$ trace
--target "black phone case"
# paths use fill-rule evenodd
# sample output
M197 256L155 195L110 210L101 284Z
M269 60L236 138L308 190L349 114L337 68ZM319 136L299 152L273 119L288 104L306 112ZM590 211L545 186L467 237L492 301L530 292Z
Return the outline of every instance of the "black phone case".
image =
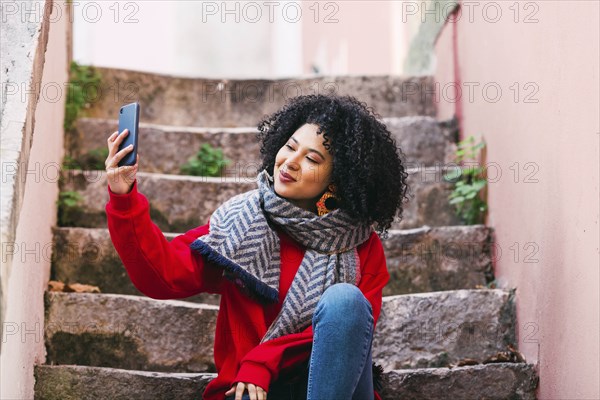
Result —
M129 152L119 161L118 166L128 166L135 165L137 157L138 141L138 129L139 123L140 105L138 102L134 102L121 107L119 117L119 134L121 134L123 130L128 129L129 133L119 146L119 151L133 143L133 150Z

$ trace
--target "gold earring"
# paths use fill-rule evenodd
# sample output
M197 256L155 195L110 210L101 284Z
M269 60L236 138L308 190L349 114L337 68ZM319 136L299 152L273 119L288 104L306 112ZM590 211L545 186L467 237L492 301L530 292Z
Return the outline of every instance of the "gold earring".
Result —
M327 191L323 194L317 203L318 213L319 217L320 216L324 215L330 212L335 208L337 208L338 204L339 198L335 196L335 186L332 184L330 184Z

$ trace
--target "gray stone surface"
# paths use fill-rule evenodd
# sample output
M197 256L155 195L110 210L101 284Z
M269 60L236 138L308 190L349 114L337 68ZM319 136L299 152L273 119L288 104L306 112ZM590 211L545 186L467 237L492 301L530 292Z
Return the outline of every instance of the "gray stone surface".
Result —
M219 307L172 300L156 300L134 296L103 294L46 292L46 320L45 337L49 362L57 364L76 364L144 370L190 372L214 372L213 347L217 315ZM465 357L482 359L505 349L507 343L514 343L514 309L511 293L497 290L466 290L384 297L373 345L373 359L387 369L444 366Z
M34 370L36 380L35 393L35 400L145 400L149 399L160 400L200 400L207 384L217 376L213 373L170 373L135 371L108 368L66 365L62 366L38 365ZM522 363L500 363L452 368L420 369L409 371L385 371L384 376L386 384L380 394L384 400L471 400L478 399L501 400L535 400L535 387L538 383L533 365Z
M82 283L97 286L102 293L125 294L131 295L144 296L132 283L122 262L112 243L108 229L80 228L58 228L53 228L54 238L53 242L51 279L69 283ZM203 293L192 297L179 299L199 303L219 305L220 295L207 293ZM170 242L177 234L165 233L165 238Z
M435 167L421 167L409 171L407 182L409 189L406 194L408 199L403 204L403 212L402 219L395 218L395 220L392 224L392 229L407 229L420 227L425 225L432 226L442 226L463 225L460 219L455 212L454 206L449 204L449 197L453 190L453 184L444 180L443 175L443 166Z
M170 174L181 174L180 167L196 154L203 144L207 143L216 148L222 149L224 157L232 161L221 174L225 177L255 177L261 164L256 127L236 128L201 128L169 126L140 123L139 139L140 171ZM447 135L443 126L432 117L413 116L400 118L385 118L384 121L406 157L406 166L411 168L434 165L442 160L449 160L456 147L452 138ZM88 152L107 147L106 141L109 135L118 129L118 120L88 118L80 118L67 136L67 154L76 159L85 160Z
M174 300L157 300L136 296L104 294L45 292L46 314L45 337L48 362L60 364L94 365L143 370L190 372L215 372L213 356L214 330L218 307Z
M210 215L222 204L234 195L257 188L255 178L222 178L167 175L137 172L138 189L149 201L152 220L164 232L183 232L208 222ZM452 205L448 204L447 196L452 192L451 184L443 181L439 168L431 171L420 170L409 173L407 181L411 191L407 194L409 201L404 203L403 219L392 222L392 229L408 229L425 225L434 226L461 225ZM106 227L105 206L109 199L105 171L94 171L63 170L60 191L78 191L82 196L81 211L76 214L78 226L95 228Z
M538 382L533 364L519 363L499 363L497 364L487 364L449 368L433 368L392 371L384 375L386 383L381 394L384 400L484 400L536 400L535 392Z
M446 366L464 358L472 358L480 361L505 349L510 342L516 349L514 319L514 292L497 289L481 289L479 290L462 290L384 297L380 318L376 328L373 346L373 358L381 362L384 369L396 369Z
M138 190L149 200L151 220L164 232L184 232L188 230L207 223L211 214L222 204L235 195L256 188L255 178L245 178L241 179L201 177L166 175L137 172ZM105 207L109 199L108 188L105 171L86 171L68 170L63 172L64 179L61 185L61 191L72 190L78 191L83 196L82 211L79 216L80 226L85 227L107 227Z
M447 121L440 123L435 118L426 116L410 116L401 118L386 118L385 122L393 136L397 140L397 144L406 156L406 168L418 168L437 165L443 163L450 163L453 159L453 154L456 150L456 141L449 132L453 128L445 128L451 123Z
M457 289L475 288L479 285L485 285L491 278L491 262L488 242L490 238L490 229L482 225L469 226L443 227L435 228L425 227L412 230L391 231L388 239L382 241L391 278L383 293L385 296L401 294ZM108 230L99 228L53 228L54 238L52 256L52 278L68 283L82 283L98 286L103 293L143 295L132 283L112 242ZM184 299L190 301L218 305L220 301L220 295L204 293ZM179 233L165 233L165 238L170 241Z
M424 227L407 230L391 230L388 239L382 240L388 268L391 277L383 292L385 296L400 294L476 288L480 285L484 286L493 280L491 253L491 229L483 225L472 225L468 226Z
M207 384L216 377L216 373L169 373L93 367L74 365L55 366L47 365L39 365L34 368L35 380L35 400L175 400L200 400Z
M383 117L399 117L413 115L436 116L434 79L430 76L410 77L386 76L326 76L272 80L256 79L206 79L183 78L121 69L97 68L102 77L99 100L86 112L89 117L117 119L119 107L132 101L132 92L141 105L140 121L144 122L180 126L221 127L255 126L264 115L273 113L282 107L289 99L298 95L321 94L332 92L339 95L352 95L365 102Z

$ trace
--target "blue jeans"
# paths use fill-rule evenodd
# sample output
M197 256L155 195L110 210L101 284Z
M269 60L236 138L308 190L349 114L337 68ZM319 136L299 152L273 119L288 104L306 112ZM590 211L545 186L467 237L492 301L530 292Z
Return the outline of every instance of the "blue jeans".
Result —
M314 400L372 400L374 396L372 377L372 362L371 351L373 336L373 327L374 319L371 305L357 286L347 283L338 283L329 287L323 294L317 305L312 321L314 338L310 361L310 371L308 381L307 400Z
M371 349L372 347L374 318L372 312L372 306L357 286L347 283L338 283L327 288L318 302L312 319L313 335L313 344L307 372L298 378L296 382L291 383L283 379L273 382L266 394L269 400L373 400L374 396ZM251 400L247 392L243 395L242 400ZM235 395L228 395L225 400L235 400Z

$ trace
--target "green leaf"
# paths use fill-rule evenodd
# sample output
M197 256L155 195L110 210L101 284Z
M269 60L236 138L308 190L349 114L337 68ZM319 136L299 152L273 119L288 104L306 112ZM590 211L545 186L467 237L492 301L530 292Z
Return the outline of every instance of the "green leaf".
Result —
M450 201L450 204L454 204L463 202L465 199L465 197L461 196L459 196L455 198Z
M472 190L478 192L486 186L487 182L485 181L478 180L474 180L471 184L471 186Z

